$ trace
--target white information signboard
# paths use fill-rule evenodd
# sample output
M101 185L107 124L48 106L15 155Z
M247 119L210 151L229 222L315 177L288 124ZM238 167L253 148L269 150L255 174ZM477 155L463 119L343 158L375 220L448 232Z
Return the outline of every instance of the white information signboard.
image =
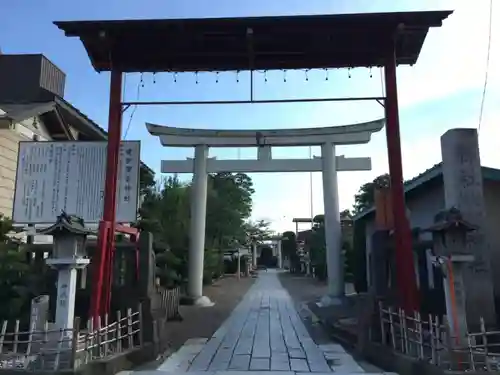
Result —
M20 142L12 219L14 223L31 224L53 224L62 211L83 218L86 223L98 223L102 218L107 149L107 142ZM126 223L135 221L137 217L139 189L140 141L125 141L121 143L117 192L117 207L116 218L118 223Z

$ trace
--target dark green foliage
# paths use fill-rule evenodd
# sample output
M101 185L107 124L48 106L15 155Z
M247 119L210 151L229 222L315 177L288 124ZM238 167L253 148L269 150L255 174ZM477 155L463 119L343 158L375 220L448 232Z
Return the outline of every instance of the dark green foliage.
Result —
M315 268L316 276L321 280L326 280L327 276L326 257L325 231L324 220L324 215L316 215L313 219L313 230L311 235L306 242L310 250L310 257L311 265ZM345 210L340 213L342 240L342 248L344 260L344 271L346 281L352 281L354 272L355 261L353 249L353 237L352 216L349 210Z
M360 213L360 212L373 206L375 199L375 187L390 187L390 177L387 173L377 177L371 182L366 183L361 186L358 191L355 195L354 199L355 201L353 209L353 213L356 214Z
M144 189L145 195L140 211L140 219L136 225L143 230L153 232L157 247L163 249L156 254L157 272L161 285L171 287L184 283L187 278L187 270L189 239L190 209L191 200L190 185L179 181L176 177L170 177L154 185ZM247 222L251 213L253 188L252 180L246 174L217 173L209 176L208 182L204 274L204 282L209 283L215 278L221 277L223 270L223 252L235 243L248 243L249 231L261 233L266 225L262 223L256 226Z
M290 272L293 273L300 271L300 258L297 252L297 247L296 236L295 232L289 231L283 233L282 248L283 252L283 256L289 260L290 268Z
M24 246L11 239L7 234L12 232L12 221L0 214L0 302L0 319L19 319L26 322L29 317L31 298L48 292L49 287L49 283L53 278L48 268L43 261L37 263L29 256Z

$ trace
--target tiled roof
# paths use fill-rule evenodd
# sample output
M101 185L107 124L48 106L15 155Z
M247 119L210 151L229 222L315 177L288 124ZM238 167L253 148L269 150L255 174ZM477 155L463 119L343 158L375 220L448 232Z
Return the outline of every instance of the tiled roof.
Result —
M78 121L72 122L72 125L79 131L96 140L107 140L107 131L100 126L77 108L67 101L55 95L54 94L53 100L49 101L34 103L0 103L0 108L7 113L2 117L9 117L17 121L21 121L26 118L20 118L20 116L26 115L30 117L43 114L52 110L57 107L70 116L72 116ZM152 174L154 174L153 170L141 161L141 167L146 169Z
M419 187L423 187L424 185L437 178L442 176L442 163L438 163L412 179L405 182L404 185L404 189L405 195ZM486 167L482 167L482 171L483 179L498 181L500 181L500 170L492 168ZM356 221L366 217L371 214L375 212L375 208L376 207L372 206L364 210L353 217L353 221Z

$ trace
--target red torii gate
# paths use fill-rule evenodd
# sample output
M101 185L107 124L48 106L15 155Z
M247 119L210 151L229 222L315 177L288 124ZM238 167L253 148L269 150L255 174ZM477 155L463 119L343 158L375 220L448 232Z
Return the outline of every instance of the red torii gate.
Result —
M107 163L103 218L99 228L99 249L93 262L98 271L94 273L91 313L94 317L109 310L111 264L113 256L116 202L117 168L121 133L122 111L132 105L275 103L356 100L376 100L385 107L387 139L393 215L395 219L396 258L400 304L409 311L416 309L419 303L415 281L410 229L405 210L398 109L396 65L412 65L416 63L429 28L442 26L443 22L453 11L428 11L422 12L379 13L236 18L103 21L71 21L54 23L68 36L80 38L96 71L111 71ZM122 74L129 72L201 72L349 68L358 67L384 67L386 97L327 98L317 99L253 100L252 90L250 100L240 101L164 102L121 102Z

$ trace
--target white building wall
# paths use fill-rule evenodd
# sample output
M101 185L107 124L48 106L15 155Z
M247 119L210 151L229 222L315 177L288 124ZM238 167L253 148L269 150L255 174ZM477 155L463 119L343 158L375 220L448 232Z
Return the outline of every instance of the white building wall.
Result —
M444 209L444 199L443 184L436 184L430 188L425 188L421 194L417 193L415 198L410 198L407 202L407 207L410 212L410 224L411 228L419 227L425 229L431 226L434 222L434 217L439 211ZM492 181L484 181L483 186L486 207L487 223L487 234L490 238L491 248L491 257L492 269L500 269L500 182ZM367 277L368 285L371 286L371 279L369 267L369 263L371 258L371 237L375 230L374 213L366 223L366 243ZM500 297L500 278L494 278L495 295ZM425 239L431 239L431 233L424 233L421 237Z

